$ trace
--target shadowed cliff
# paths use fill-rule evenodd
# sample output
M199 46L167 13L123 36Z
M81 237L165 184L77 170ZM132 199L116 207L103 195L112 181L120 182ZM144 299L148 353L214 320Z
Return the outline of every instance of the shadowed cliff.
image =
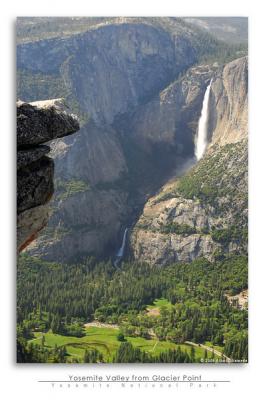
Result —
M27 103L20 101L17 102L17 213L18 217L17 224L17 245L19 252L23 249L36 237L38 232L47 224L49 214L49 210L47 205L53 193L54 187L53 181L54 171L54 163L52 159L46 155L50 152L49 146L41 144L54 139L69 135L75 132L79 129L79 124L77 118L68 112L61 99L56 99L31 103Z

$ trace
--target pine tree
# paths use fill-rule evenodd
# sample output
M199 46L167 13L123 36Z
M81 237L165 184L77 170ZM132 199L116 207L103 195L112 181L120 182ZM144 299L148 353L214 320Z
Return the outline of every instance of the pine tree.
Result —
M193 346L192 345L190 352L190 354L191 362L195 362L195 350Z

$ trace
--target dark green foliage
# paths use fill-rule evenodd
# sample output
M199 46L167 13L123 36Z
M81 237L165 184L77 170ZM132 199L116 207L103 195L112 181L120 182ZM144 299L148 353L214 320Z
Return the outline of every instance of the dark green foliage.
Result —
M192 234L197 233L197 230L193 227L190 226L186 224L181 224L173 223L174 222L170 223L161 227L160 229L161 233L165 233L166 234L171 233L183 235L187 234L188 235Z
M222 225L210 228L203 228L199 233L206 234L210 234L213 240L225 246L232 242L236 242L239 246L240 252L245 254L248 240L247 215L247 209L248 205L246 175L247 173L247 148L246 143L240 143L236 144L228 144L220 148L216 148L213 154L207 155L194 167L185 175L180 178L176 183L175 190L171 193L172 197L176 197L181 196L188 199L192 199L199 202L206 212L222 221L229 221L229 225L224 227Z
M85 350L84 359L84 363L94 363L103 362L103 357L102 353L101 353L96 349L92 349L94 350Z
M197 51L198 63L213 62L217 62L223 64L230 62L234 59L239 58L245 56L248 52L248 48L247 44L242 43L236 44L228 44L215 38L209 33L200 31L196 39L197 43L196 47Z
M53 332L54 333L58 333L60 332L62 328L61 327L61 323L59 315L55 314L57 315L54 315L51 322L51 326L50 327Z
M207 155L194 167L186 174L179 179L177 191L186 198L197 198L208 204L215 204L217 199L220 197L232 195L236 197L240 195L244 195L247 201L247 192L241 193L241 187L236 186L244 176L247 166L247 149L245 143L240 143L238 144L228 144L220 148L216 148L214 154ZM226 167L227 163L230 163L230 169Z
M116 314L118 309L118 306L113 304L106 304L108 305L104 305L98 308L97 309L94 314L95 318L100 321L106 321L106 319L114 314Z
M126 340L124 334L120 332L117 336L117 340L121 342L127 341Z
M193 346L192 345L190 352L190 358L191 362L195 362L195 350Z
M233 332L247 332L247 310L240 310L230 305L225 297L225 293L234 295L247 287L247 258L243 256L228 256L218 261L211 263L204 259L199 259L189 264L176 264L161 268L152 268L148 265L136 263L123 264L121 269L117 270L111 263L96 263L92 258L85 263L73 266L48 263L26 256L21 256L18 271L18 331L21 338L31 337L32 330L41 328L50 329L56 332L76 336L82 335L82 323L95 317L104 322L119 323L123 335L141 336L147 338L151 335L148 330L152 328L159 339L182 343L189 340L199 343L207 340L219 345L227 343L229 354L245 354L246 350L242 343L244 338L234 338ZM143 310L157 298L166 298L172 303L172 307L161 307L159 316L150 318ZM23 352L20 345L19 355L23 358ZM137 354L132 357L139 359L143 355ZM58 354L56 360L63 356Z
M66 348L65 346L59 347L56 346L52 349L45 347L45 340L42 340L42 344L40 345L35 344L31 343L27 345L26 339L21 336L19 332L17 334L17 363L45 363L49 362L52 363L65 363L67 354Z
M120 347L119 347L115 356L113 360L114 363L128 363L147 362L147 357L148 357L146 353L141 351L139 348L134 348L131 343L127 342L123 342L125 343L121 343Z
M248 238L248 229L233 225L226 229L215 229L211 231L211 236L214 241L219 242L223 244L227 244L232 241L242 241L246 242Z
M226 334L226 338L224 350L224 353L230 357L235 360L247 360L248 358L248 338L247 331L235 331L235 330Z
M53 363L64 363L66 362L66 358L67 354L66 348L65 346L59 347L55 346L54 350L53 351Z
M64 324L61 328L59 333L66 336L83 337L85 334L83 326L83 324L77 323L74 323L70 324Z

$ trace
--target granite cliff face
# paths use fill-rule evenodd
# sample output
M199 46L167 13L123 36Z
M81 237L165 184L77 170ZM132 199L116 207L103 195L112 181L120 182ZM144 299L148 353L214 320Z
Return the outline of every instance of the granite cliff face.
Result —
M223 89L223 69L216 63L193 66L212 44L203 47L200 33L178 19L170 18L114 18L112 22L93 25L85 32L34 41L18 45L17 52L17 61L20 74L19 89L26 99L28 95L39 95L54 92L65 96L82 121L79 134L51 142L51 154L55 163L55 193L52 203L52 213L48 226L31 246L31 252L47 259L67 261L91 254L108 256L113 255L119 243L124 228L134 223L148 198L160 189L163 184L182 170L188 162L193 163L194 141L203 98L206 87L213 76L221 76L211 97L212 109L216 110L217 99ZM213 112L212 124L218 138L218 128L222 122L220 115ZM223 104L224 111L227 106Z
M211 93L209 115L210 116L209 131L210 139L212 144L224 145L228 143L235 143L247 138L248 128L248 57L243 57L227 64L217 75L211 87Z
M79 129L79 124L77 118L66 111L61 99L50 100L32 103L26 103L21 101L17 102L17 212L18 216L17 227L17 244L19 252L26 247L36 236L39 231L47 224L48 218L48 209L47 204L53 193L53 187L54 163L52 159L46 156L50 150L48 146L40 144L55 138L72 134Z
M196 54L185 30L174 40L169 33L162 29L153 25L137 23L121 23L102 26L92 29L87 32L67 38L45 40L18 46L17 57L18 67L34 73L56 74L61 73L68 90L77 97L81 111L88 114L98 124L110 124L116 115L124 113L155 93L169 82L181 71L196 61Z
M187 70L183 76L173 82L163 90L158 93L151 101L135 110L130 121L130 127L134 140L150 153L156 144L160 146L164 144L170 147L174 148L175 154L193 156L194 150L194 136L195 136L203 98L206 87L218 67L211 65L201 65Z
M173 179L154 197L149 200L145 206L142 214L132 231L130 245L135 258L153 265L165 265L171 262L180 261L189 262L198 257L205 257L211 260L215 257L226 252L234 252L239 253L247 251L247 58L232 61L214 75L211 91L209 111L209 137L212 141L203 159L179 179Z
M192 68L181 78L171 84L148 102L135 108L134 112L129 112L116 119L112 126L100 126L91 120L85 124L68 147L57 153L55 174L67 194L67 182L79 181L84 183L84 189L61 198L60 189L55 196L55 208L49 224L59 227L60 235L41 237L41 254L37 245L31 248L32 253L54 259L62 253L65 260L74 259L75 254L82 255L87 253L102 254L102 248L113 253L119 241L122 228L133 221L128 216L133 215L136 209L143 206L147 195L155 190L182 166L187 157L192 157L194 150L194 138L205 88L216 68L207 65ZM76 208L77 201L80 207Z
M160 103L160 91L173 81L178 75L197 60L196 35L193 31L178 22L174 26L173 33L146 19L131 19L127 21L119 20L112 24L97 26L87 32L67 37L42 40L19 45L17 51L17 65L23 75L21 79L24 92L29 93L26 86L28 75L32 86L33 77L43 76L46 81L45 91L50 83L67 97L67 101L74 106L82 121L81 130L76 136L51 143L52 154L55 161L55 194L53 202L53 211L48 228L30 250L35 254L43 255L47 258L54 259L63 254L64 260L83 254L101 254L109 248L112 253L120 238L122 227L127 224L131 214L137 212L150 192L157 190L182 160L184 147L181 143L186 134L188 143L192 148L192 131L183 127L176 132L176 123L180 116L174 116L175 110L161 104L161 116L170 114L171 123L165 119L160 125L158 135L153 137L154 127L153 119L157 122L157 107ZM206 81L200 78L199 87L195 96L198 104L202 95ZM188 94L184 94L182 98L174 99L175 106L182 107ZM141 127L134 115L140 112L143 116ZM30 86L30 92L35 93L39 88ZM147 174L143 182L137 178ZM177 150L179 160L174 156ZM158 150L153 147L162 145ZM151 178L155 174L158 179ZM144 141L148 144L142 147Z

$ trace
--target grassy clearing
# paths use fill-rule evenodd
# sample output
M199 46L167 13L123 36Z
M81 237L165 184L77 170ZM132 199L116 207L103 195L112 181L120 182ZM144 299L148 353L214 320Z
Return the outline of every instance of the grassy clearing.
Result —
M67 336L63 336L58 334L54 334L50 332L44 333L37 332L33 335L36 337L28 342L35 344L41 344L43 334L45 338L44 346L49 348L65 346L68 354L67 358L70 363L73 358L83 361L85 350L91 350L96 349L102 353L105 362L111 362L114 355L120 344L120 343L117 339L117 330L112 328L88 327L90 328L86 328L86 336L80 338ZM159 341L155 339L146 339L139 337L125 337L134 346L153 355L159 355L161 352L176 348L179 346L171 342ZM203 350L195 347L195 351L196 357L202 358L204 354ZM182 351L187 350L190 354L191 345L180 345Z
M156 299L153 303L152 305L147 305L148 309L157 308L165 307L167 308L171 308L172 306L172 305L168 300L164 298L159 298L161 299Z

